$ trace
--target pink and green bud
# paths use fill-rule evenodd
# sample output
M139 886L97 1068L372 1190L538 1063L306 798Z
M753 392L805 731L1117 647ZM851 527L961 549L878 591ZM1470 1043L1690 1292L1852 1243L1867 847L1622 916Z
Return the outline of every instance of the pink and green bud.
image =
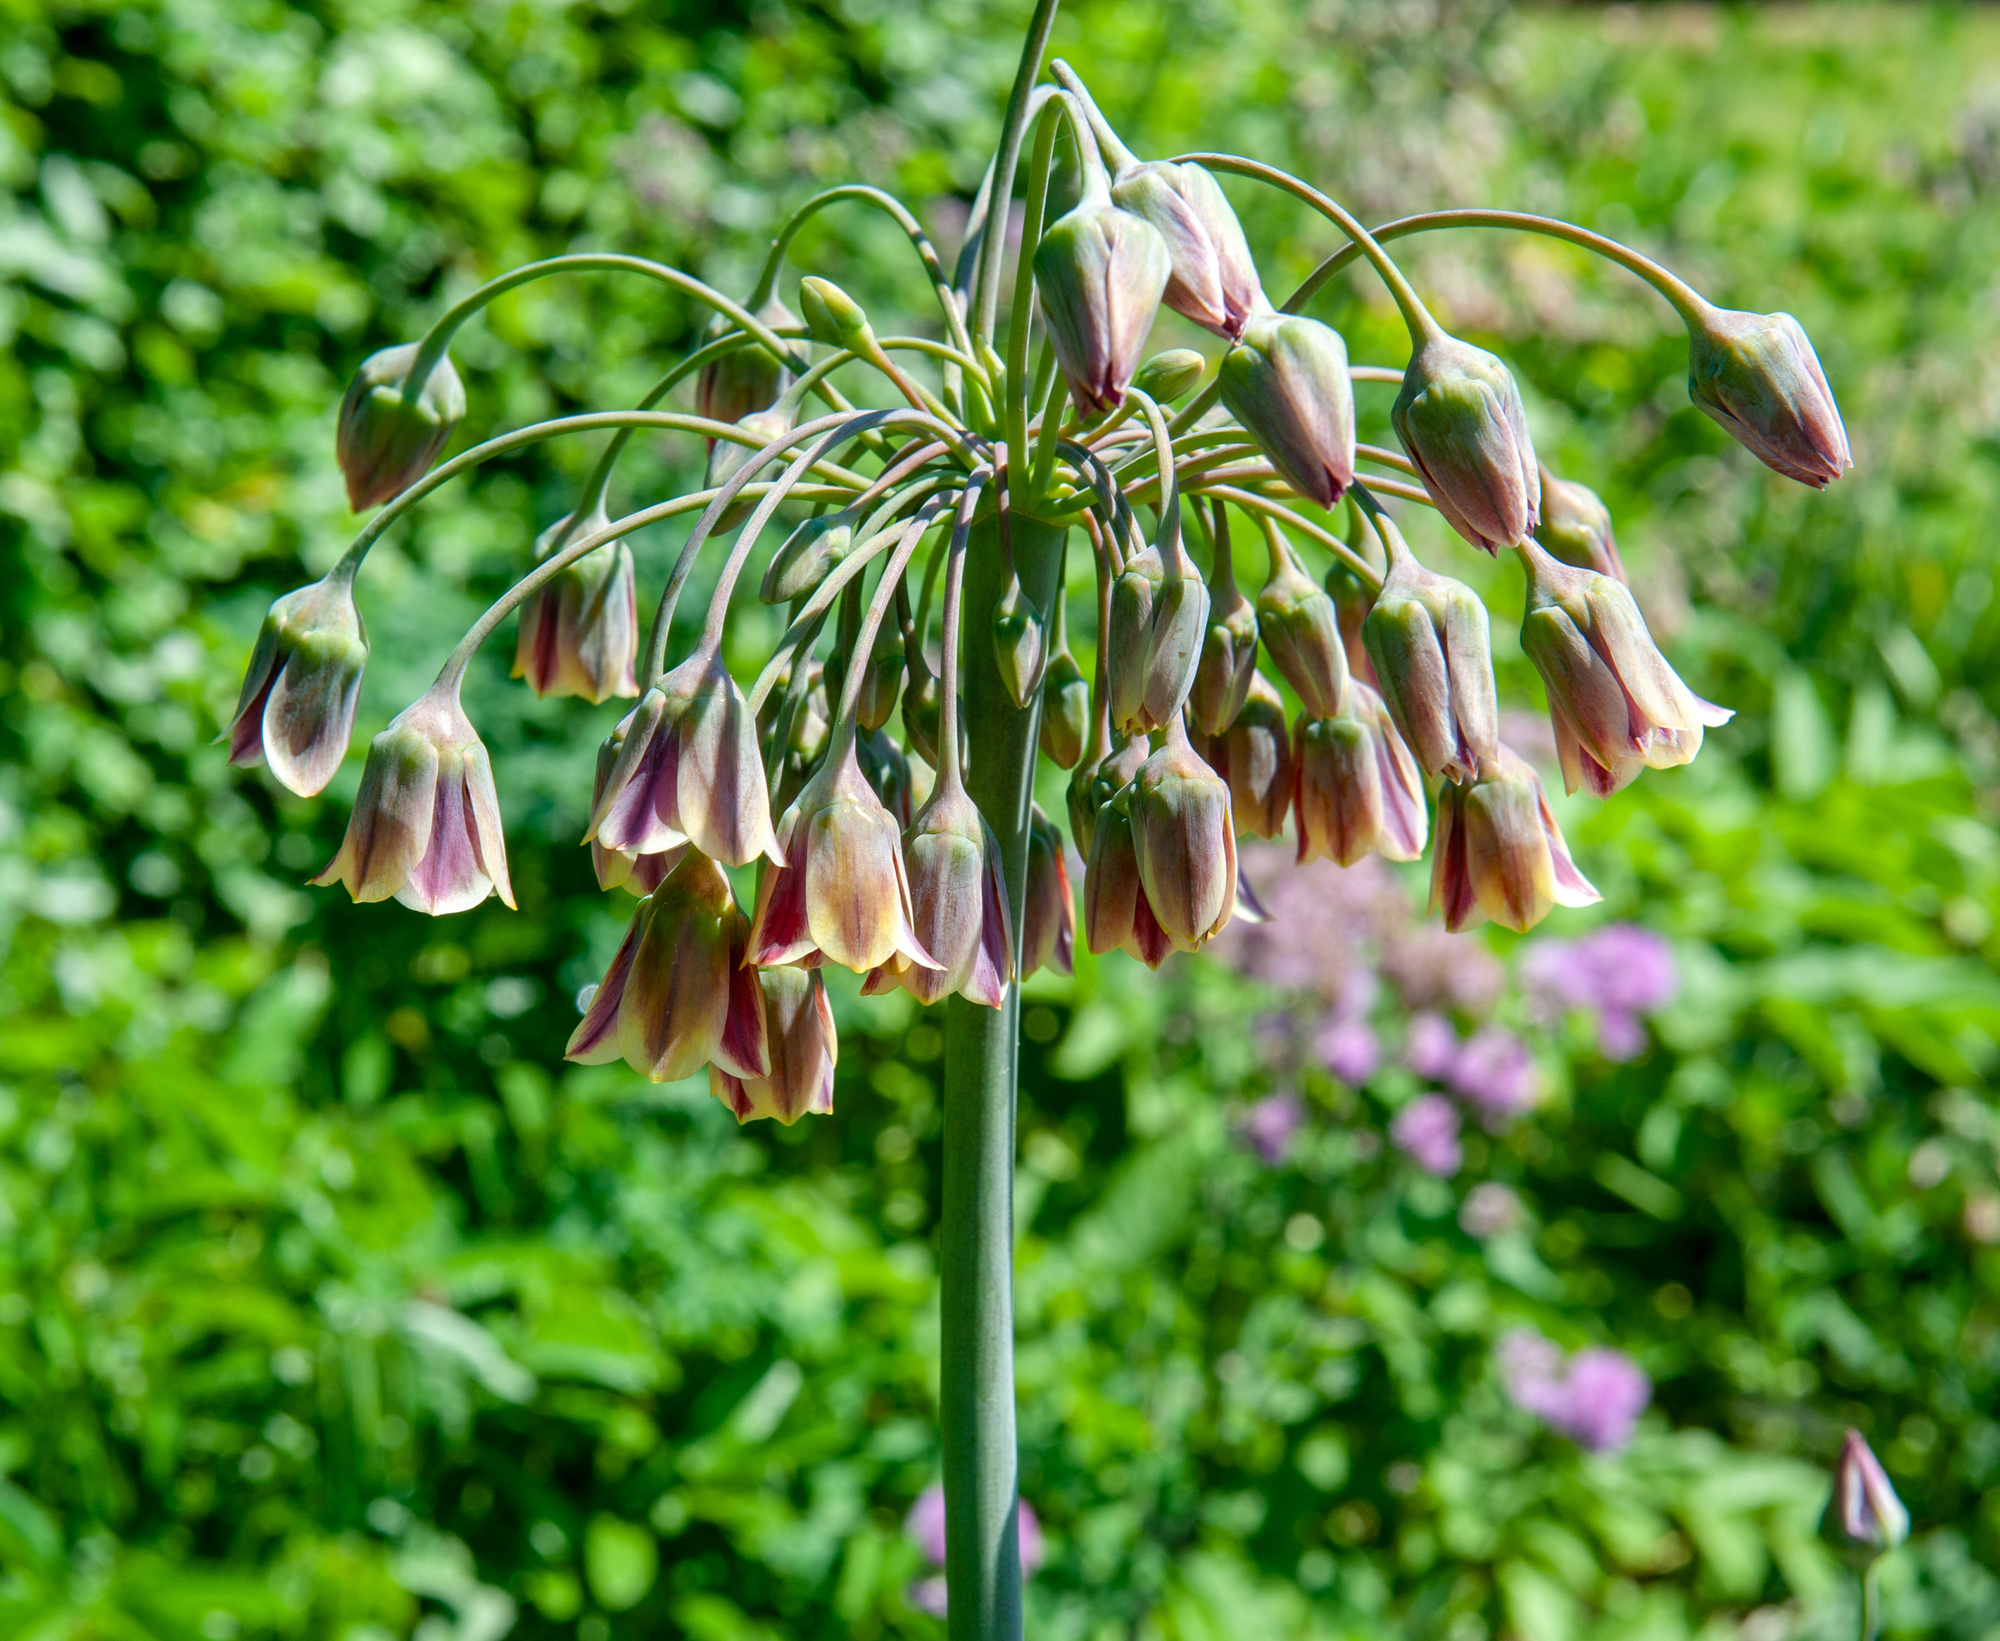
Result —
M1090 724L1091 688L1067 645L1062 645L1050 659L1042 680L1039 737L1040 750L1060 769L1073 769L1081 759Z
M1099 811L1095 821L1084 887L1086 940L1092 953L1100 955L1120 948L1155 970L1176 948L1155 915L1140 874L1129 805L1129 785Z
M1239 343L1223 357L1219 378L1222 402L1251 435L1283 480L1302 497L1328 509L1337 503L1354 479L1355 417L1346 346L1337 330L1309 318L1267 312L1251 317Z
M678 1081L711 1064L742 1078L769 1074L764 998L753 970L743 967L749 927L733 896L728 879L717 864L691 848L636 910L630 928L565 1051L568 1060L596 1065L621 1059L652 1082Z
M1429 827L1422 775L1388 715L1381 697L1363 681L1353 680L1343 712L1333 717L1299 721L1296 733L1296 819L1300 863L1324 857L1348 867L1373 851L1394 862L1421 858Z
M1694 403L1774 471L1819 490L1853 467L1850 448L1835 401L1809 338L1793 316L1782 312L1766 315L1702 306L1688 316L1690 339L1689 392Z
M799 295L804 322L813 339L827 346L865 354L875 349L875 338L864 311L853 298L832 282L818 277L807 277L801 283Z
M915 935L911 895L897 821L862 772L852 741L835 751L785 815L779 827L780 865L767 865L762 871L750 939L750 961L761 967L796 964L812 967L828 960L864 974L895 959L929 968L941 967Z
M1561 562L1594 571L1630 585L1616 544L1610 511L1596 493L1580 483L1559 478L1544 466L1541 470L1541 518L1534 532L1534 540Z
M1129 782L1150 755L1151 749L1145 736L1131 736L1116 750L1096 762L1079 762L1067 788L1066 801L1073 835L1087 860L1093 848L1096 820L1101 811Z
M428 472L466 412L466 399L462 383L448 356L440 356L412 400L405 397L406 379L418 357L419 343L381 349L364 360L347 388L338 416L336 442L338 463L344 475L351 509L359 513L392 499Z
M704 856L739 867L764 854L775 862L783 858L775 839L756 723L741 690L715 655L698 653L648 689L619 727L624 739L594 810L586 839L611 849L651 855L689 840Z
M792 383L791 371L755 340L746 340L742 346L703 367L697 379L695 402L697 415L714 422L735 423L753 413L771 408ZM796 325L797 319L774 294L754 315L773 331ZM738 329L726 315L717 313L706 328L704 342L714 342Z
M1525 932L1541 921L1555 905L1574 907L1595 903L1602 897L1575 867L1535 770L1502 744L1474 784L1446 784L1440 792L1429 909L1442 910L1447 927L1455 933L1489 918L1514 932Z
M1495 355L1440 333L1421 343L1412 357L1391 414L1394 428L1429 494L1448 523L1469 542L1490 552L1528 540L1539 518L1540 490L1539 470L1519 390L1509 370Z
M1859 1432L1849 1428L1835 1470L1833 1490L1822 1525L1822 1532L1849 1558L1865 1565L1876 1557L1901 1546L1909 1538L1910 1516L1877 1458Z
M1229 787L1194 751L1177 719L1169 726L1165 745L1144 764L1132 781L1129 808L1135 853L1145 894L1158 924L1178 950L1196 950L1227 925L1235 903L1237 861Z
M1244 232L1214 175L1198 165L1160 161L1132 164L1120 170L1110 192L1116 206L1153 226L1166 246L1171 270L1164 294L1165 304L1196 324L1232 342L1239 338L1252 315L1268 308Z
M1072 975L1075 937L1075 907L1061 832L1038 805L1031 805L1025 904L1023 911L1021 967L1022 979L1044 968L1061 975Z
M1206 361L1200 353L1190 349L1171 349L1152 356L1141 366L1132 385L1162 405L1179 399L1197 383L1206 371Z
M1498 753L1498 712L1487 610L1476 594L1462 583L1430 572L1418 563L1391 522L1381 521L1390 549L1390 570L1363 624L1363 636L1386 706L1402 739L1426 774L1461 783L1473 781Z
M1257 630L1278 671L1300 700L1308 717L1330 717L1339 712L1349 676L1346 652L1340 633L1338 613L1330 595L1299 567L1294 557L1274 540L1271 573L1257 600Z
M1145 697L1147 648L1167 567L1158 549L1149 545L1131 556L1113 583L1109 611L1107 674L1110 716L1114 727L1123 728L1138 716Z
M1521 634L1522 648L1544 681L1567 791L1586 785L1595 796L1605 797L1629 784L1645 767L1673 767L1691 761L1701 746L1704 728L1726 723L1734 714L1694 696L1660 652L1629 589L1607 575L1562 564L1531 543L1520 551L1528 576L1527 607Z
M759 589L760 601L767 605L788 604L811 597L853 549L854 537L851 514L841 512L804 520L786 539L769 561Z
M275 600L260 629L229 730L229 763L242 768L266 763L282 786L303 796L317 795L331 781L345 755L350 740L362 673L369 653L365 627L353 599L351 575L336 573Z
M788 1127L806 1114L832 1114L838 1034L820 973L782 966L748 971L763 997L768 1073L743 1077L714 1062L710 1067L710 1092L742 1122L772 1117Z
M794 425L794 407L788 397L769 409L751 413L738 419L737 426L753 438L749 445L719 438L710 450L704 476L704 489L715 490L725 485L756 457L764 447L790 433ZM739 495L718 521L718 528L729 529L742 522L755 509L753 498Z
M1267 679L1254 671L1244 703L1225 731L1209 739L1201 751L1204 758L1229 786L1233 822L1237 835L1275 838L1282 833L1293 798L1293 761L1282 699Z
M487 751L463 711L456 683L438 685L397 717L371 743L356 801L341 848L314 884L342 883L356 902L374 902L393 897L414 909L436 916L470 909L495 893L513 907L500 814Z
M913 927L919 943L941 967L926 967L899 955L871 973L863 992L886 992L900 986L925 1005L952 994L995 1009L1003 1003L1014 966L1008 899L998 841L961 785L942 782L905 834L903 848L911 896Z
M526 678L537 697L578 696L595 704L616 696L637 696L635 670L638 642L635 570L629 545L619 538L573 560L522 605L512 677ZM601 498L584 518L567 517L543 533L537 543L537 557L544 557L574 539L594 534L610 525Z
M1210 607L1208 589L1192 564L1181 556L1179 574L1167 573L1155 602L1145 648L1142 692L1136 713L1125 727L1151 732L1178 722L1195 680L1204 643Z
M1081 414L1093 417L1120 404L1132 379L1172 271L1167 245L1153 225L1113 205L1100 184L1081 203L1049 228L1034 251L1033 266L1041 309L1069 390Z
M610 850L594 838L589 844L594 872L601 889L625 888L641 897L651 894L688 849L685 841L662 851L643 855L631 850ZM598 748L591 812L596 811L624 741L625 722L621 722Z
M1218 736L1233 723L1248 697L1255 677L1259 625L1257 611L1236 585L1225 535L1219 540L1210 580L1208 622L1188 702L1195 729L1206 736Z

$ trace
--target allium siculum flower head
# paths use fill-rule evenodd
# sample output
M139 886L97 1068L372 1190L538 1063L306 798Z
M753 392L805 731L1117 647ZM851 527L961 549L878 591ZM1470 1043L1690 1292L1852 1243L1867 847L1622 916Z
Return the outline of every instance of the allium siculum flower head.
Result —
M996 605L991 627L994 662L1015 706L1026 709L1040 688L1048 654L1046 625L1041 613L1018 580L1012 576Z
M364 623L353 600L351 575L335 571L324 579L276 599L261 626L229 730L229 763L242 768L266 763L280 784L307 797L322 791L339 768L350 740L361 678L369 650Z
M1131 783L1129 809L1134 847L1142 885L1158 924L1178 950L1196 950L1227 924L1236 901L1237 859L1229 787L1194 751L1178 718L1169 724L1165 743L1141 768Z
M864 974L895 959L929 968L941 968L915 935L910 889L896 820L861 770L851 729L783 817L779 829L782 865L766 866L761 875L750 940L750 961L760 966L833 962Z
M521 608L513 677L525 677L536 696L578 696L595 704L616 696L638 695L634 670L638 646L635 570L629 546L620 538L582 555L533 593ZM543 558L569 541L594 534L610 525L601 496L584 518L567 517L541 534L536 555Z
M1075 933L1075 907L1061 832L1037 804L1031 806L1025 903L1022 914L1021 972L1024 979L1043 967L1064 975L1072 974Z
M357 903L394 898L415 909L437 916L472 908L494 893L513 907L500 815L488 754L460 705L457 678L441 681L389 724L371 743L358 794L341 847L314 884L343 883Z
M1379 682L1381 694L1398 731L1426 774L1464 783L1477 777L1498 748L1498 712L1487 611L1481 599L1464 584L1428 571L1417 562L1391 521L1378 520L1389 547L1390 569L1363 626L1363 638Z
M1596 493L1580 483L1559 478L1544 466L1541 470L1541 517L1534 533L1534 540L1561 562L1595 571L1629 585L1629 580L1616 544L1610 511Z
M630 850L610 850L594 838L589 844L594 872L601 889L608 890L622 886L640 897L651 894L688 849L685 841L662 851L642 855ZM598 748L591 812L595 811L624 742L625 722L621 722Z
M1167 244L1152 224L1113 205L1100 172L1092 167L1081 202L1047 230L1034 252L1033 267L1041 309L1069 390L1081 414L1093 417L1119 404L1131 382L1172 270Z
M696 414L716 422L732 423L775 405L792 383L791 372L756 341L746 341L744 345L703 367L696 381ZM757 319L775 331L797 324L796 317L775 294L754 312ZM714 342L738 328L725 314L717 313L706 328L704 342Z
M1133 788L1129 784L1099 810L1094 822L1084 886L1086 939L1094 955L1121 948L1155 970L1176 947L1161 926L1145 890L1138 864L1130 806Z
M1198 382L1206 371L1206 360L1199 352L1189 349L1170 349L1150 357L1136 374L1132 385L1162 405L1178 400Z
M1218 736L1233 722L1247 700L1255 677L1259 626L1256 610L1235 582L1226 531L1218 530L1209 588L1208 622L1189 699L1189 710L1195 729L1205 736Z
M710 1065L710 1093L733 1112L740 1122L772 1117L789 1127L805 1114L832 1114L838 1036L821 974L790 966L742 971L753 978L763 997L768 1073L742 1077L715 1062Z
M1090 724L1090 685L1068 647L1063 644L1050 659L1041 686L1040 750L1059 768L1073 769L1081 759Z
M1317 320L1265 311L1251 318L1238 344L1223 357L1219 377L1222 401L1250 433L1283 480L1301 496L1330 509L1354 480L1355 418L1346 347L1340 334Z
M1820 490L1853 467L1849 445L1835 401L1809 338L1791 314L1764 315L1716 308L1705 303L1687 316L1690 336L1689 391L1694 403L1774 471Z
M448 357L440 355L413 402L404 400L404 385L420 349L415 343L385 348L365 358L345 392L337 423L337 461L344 475L351 509L358 513L392 499L428 472L466 412L463 384Z
M753 971L743 966L749 928L720 866L689 848L652 894L640 901L629 930L565 1050L568 1060L597 1065L623 1058L635 1071L655 1082L680 1080L711 1063L742 1078L769 1074L764 998Z
M1161 161L1146 163L1133 162L1120 167L1110 193L1117 206L1156 228L1167 248L1171 271L1164 293L1165 304L1198 325L1232 342L1239 338L1252 315L1268 307L1247 242L1238 219L1215 177L1199 165Z
M1521 645L1544 682L1567 791L1586 785L1595 796L1605 797L1629 784L1644 767L1667 768L1690 762L1701 746L1704 728L1727 722L1733 713L1694 696L1660 652L1629 589L1609 576L1562 564L1531 543L1520 551L1529 578Z
M810 597L847 556L854 544L853 517L845 511L804 520L785 540L769 562L759 588L760 601L768 605L787 604Z
M1300 719L1296 731L1295 765L1298 861L1329 858L1346 867L1373 851L1394 862L1420 859L1429 829L1423 777L1376 692L1361 680L1352 680L1343 712L1328 718Z
M1099 760L1080 762L1074 771L1065 796L1073 835L1088 860L1093 844L1097 815L1129 782L1152 751L1145 736L1133 736Z
M1848 1429L1836 1467L1832 1494L1821 1524L1822 1533L1846 1558L1863 1566L1885 1552L1898 1548L1909 1538L1910 1516L1870 1446L1857 1430Z
M1438 332L1420 344L1412 356L1391 420L1426 489L1448 523L1469 542L1490 552L1528 539L1539 517L1540 474L1518 387L1506 366L1493 354Z
M1258 632L1275 666L1300 699L1308 717L1330 717L1339 711L1349 677L1346 653L1339 629L1338 613L1329 594L1302 570L1279 536L1273 532L1271 573L1257 600Z
M610 849L649 855L690 840L701 853L729 865L742 866L762 854L777 862L784 859L775 839L756 723L743 694L716 655L700 651L649 688L618 729L624 739L592 815L586 839Z
M1276 689L1260 673L1254 673L1243 705L1224 732L1210 738L1202 750L1204 758L1229 785L1233 823L1238 835L1274 838L1282 833L1293 798L1293 762L1283 703Z
M1539 923L1556 904L1571 907L1593 904L1602 897L1576 869L1534 769L1510 749L1500 744L1474 784L1445 784L1440 793L1430 901L1431 911L1442 909L1447 927L1454 933L1488 918L1519 933Z
M998 840L956 779L943 779L904 835L903 848L916 938L940 967L926 967L898 954L870 974L864 992L886 992L899 986L926 1005L953 993L996 1009L1003 1003L1013 968L1011 922Z

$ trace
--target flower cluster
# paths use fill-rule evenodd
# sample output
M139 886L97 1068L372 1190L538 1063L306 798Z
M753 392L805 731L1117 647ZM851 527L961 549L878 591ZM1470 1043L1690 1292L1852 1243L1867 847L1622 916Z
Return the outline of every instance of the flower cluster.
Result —
M1518 1331L1503 1338L1496 1349L1497 1366L1510 1400L1549 1427L1592 1453L1613 1453L1629 1443L1639 1418L1651 1401L1652 1385L1648 1376L1629 1356L1607 1347L1588 1347L1566 1358L1559 1345L1531 1331Z
M1540 939L1529 945L1520 962L1523 981L1542 1014L1552 1017L1570 1009L1587 1010L1595 1016L1600 1050L1608 1060L1631 1060L1643 1052L1647 1041L1642 1018L1666 1007L1678 992L1678 969L1670 943L1656 933L1631 924L1611 924L1575 941Z

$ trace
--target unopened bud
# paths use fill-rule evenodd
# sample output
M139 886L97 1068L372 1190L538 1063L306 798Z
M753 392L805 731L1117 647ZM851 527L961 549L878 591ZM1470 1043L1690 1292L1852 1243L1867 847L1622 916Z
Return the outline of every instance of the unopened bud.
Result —
M1323 583L1334 604L1342 643L1351 675L1374 685L1376 681L1372 660L1368 657L1363 639L1363 623L1379 592L1379 579L1367 579L1349 561L1336 556ZM1371 532L1361 529L1357 521L1350 529L1346 542L1366 561L1381 571L1383 555ZM1350 509L1358 522L1359 509Z
M1172 272L1163 295L1166 304L1198 325L1232 341L1239 337L1252 314L1267 306L1241 225L1213 175L1199 165L1163 161L1132 165L1121 170L1111 189L1115 204L1155 227L1167 247Z
M351 509L357 513L390 500L428 472L466 412L464 387L448 356L440 355L413 399L405 399L406 379L419 354L419 343L381 349L364 360L346 390L337 421L337 459L344 476Z
M1166 744L1147 761L1133 779L1129 805L1135 849L1144 890L1160 926L1178 950L1195 950L1225 926L1233 910L1237 878L1237 862L1228 785L1194 752L1177 720L1169 726Z
M1024 709L1033 701L1041 683L1047 656L1047 637L1044 619L1017 579L1012 576L996 605L991 627L995 665L1016 707Z
M808 330L815 340L827 346L862 353L870 352L874 346L874 336L864 311L846 292L824 278L808 277L801 282L799 294L802 315Z
M1189 349L1171 349L1148 358L1135 377L1132 385L1159 403L1166 404L1180 398L1200 380L1206 369L1206 361L1200 353Z
M1090 726L1091 688L1066 644L1051 657L1041 684L1040 750L1059 768L1073 769L1081 757Z
M1299 721L1296 754L1296 812L1299 862L1326 857L1348 867L1373 850L1396 862L1420 858L1429 828L1422 776L1374 690L1357 679L1350 683L1345 709L1336 717Z
M1871 1448L1858 1431L1848 1429L1834 1475L1833 1491L1822 1522L1822 1532L1846 1558L1865 1566L1876 1557L1901 1546L1909 1538L1910 1516Z
M752 439L749 443L718 439L708 455L703 487L711 491L721 488L756 457L765 446L791 432L794 425L793 408L789 400L781 400L777 406L745 416L736 425ZM740 524L754 509L754 499L740 494L719 520L717 528L728 529Z
M1043 968L1065 975L1072 975L1075 934L1075 904L1066 864L1064 840L1060 831L1038 805L1031 805L1025 906L1023 910L1021 974L1023 979Z
M1696 405L1775 471L1821 490L1853 466L1847 437L1832 394L1809 338L1795 319L1785 312L1763 315L1702 305L1688 320L1690 336L1689 394Z
M767 605L787 604L810 597L853 549L854 537L851 515L843 512L806 519L785 539L768 564L759 591L760 601Z
M1151 224L1114 206L1100 189L1051 226L1034 251L1033 267L1040 304L1063 374L1080 413L1092 417L1119 404L1132 379L1172 270L1166 242Z
M1151 732L1177 721L1193 685L1208 625L1209 592L1193 565L1182 556L1179 575L1169 572L1159 587L1146 640L1142 689L1138 709L1125 727Z
M1066 796L1072 834L1087 858L1093 846L1096 819L1101 811L1128 783L1150 754L1150 746L1145 736L1133 736L1101 760L1091 763L1080 763L1073 772Z
M1293 796L1293 761L1282 699L1268 680L1255 671L1243 705L1224 732L1209 740L1203 756L1228 783L1236 835L1275 838L1282 833Z
M1363 637L1391 718L1425 773L1462 783L1474 780L1498 748L1498 712L1488 617L1483 601L1466 585L1428 571L1416 561L1391 522L1380 520L1390 547L1390 572L1363 624Z
M872 733L881 729L894 713L906 670L902 634L885 621L879 629L863 678L857 707L858 721L864 730Z
M1109 706L1112 724L1120 729L1132 722L1143 706L1146 684L1146 656L1155 607L1165 576L1165 563L1157 548L1149 546L1131 555L1112 587L1109 613L1107 671Z
M1256 612L1235 581L1229 538L1218 508L1215 554L1210 574L1208 623L1189 699L1190 716L1196 729L1204 735L1219 735L1236 717L1251 690L1259 632Z
M351 575L336 573L275 600L261 627L241 689L236 713L228 730L230 764L243 768L267 763L274 777L291 791L309 797L324 789L340 766L350 740L361 678L369 651L364 624L353 599Z
M1447 784L1440 790L1430 903L1431 911L1442 910L1447 928L1454 933L1490 918L1504 927L1522 933L1539 923L1555 905L1575 907L1594 903L1602 898L1576 868L1534 769L1503 744L1484 765L1478 781L1465 785Z
M934 770L940 767L938 738L941 715L941 685L939 679L926 668L905 691L902 712L903 724L909 749L925 760ZM957 713L961 767L970 756L962 702Z
M900 827L906 828L912 823L914 804L914 779L904 750L883 730L858 736L856 754L863 775Z
M638 643L635 572L630 548L622 538L608 543L569 563L522 604L512 677L525 677L538 697L578 696L593 703L638 693L635 671ZM610 525L600 496L592 509L580 519L574 513L544 531L536 543L536 557L544 557L571 541L594 534Z
M1223 357L1219 379L1223 403L1252 436L1278 473L1299 495L1327 509L1336 504L1354 479L1355 417L1346 346L1339 333L1316 320L1267 312L1251 318L1239 343Z
M1545 467L1541 468L1541 517L1533 537L1547 551L1566 564L1592 570L1629 585L1629 580L1615 541L1611 513L1596 493L1580 483L1561 479Z
M756 340L746 339L743 345L704 366L697 379L695 402L697 415L712 421L731 424L774 405L792 383L791 371ZM755 312L755 317L773 331L796 325L796 318L775 294ZM736 331L735 323L718 311L705 329L704 342L713 342Z
M1257 600L1258 632L1275 666L1299 698L1308 717L1329 717L1339 712L1348 680L1346 651L1341 638L1337 611L1329 594L1305 573L1280 538L1273 532L1271 573Z
M1391 420L1427 491L1446 520L1466 540L1491 552L1528 539L1539 517L1539 471L1518 386L1502 361L1484 350L1439 333L1424 341L1411 357Z

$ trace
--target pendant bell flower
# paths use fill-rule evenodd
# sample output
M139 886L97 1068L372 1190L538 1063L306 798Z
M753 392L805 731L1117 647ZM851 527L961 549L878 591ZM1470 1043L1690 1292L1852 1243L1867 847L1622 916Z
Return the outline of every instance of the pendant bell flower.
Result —
M1194 323L1231 342L1241 337L1252 316L1269 308L1241 225L1215 177L1199 165L1132 161L1118 169L1110 194L1117 206L1156 228L1167 248L1171 272L1163 297L1165 304Z
M632 850L611 850L595 839L588 844L595 876L602 890L622 887L641 897L652 893L667 874L681 859L688 847L684 841L659 852L640 854ZM624 741L624 725L622 721L598 748L592 802L594 814Z
M541 587L522 605L512 677L526 678L537 697L577 696L596 704L613 697L639 694L634 671L638 647L635 569L629 545L619 538L579 557ZM576 538L589 536L610 526L601 496L581 520L572 514L543 532L535 547L540 559Z
M944 780L904 835L903 848L916 940L940 967L926 967L898 956L871 973L863 992L886 992L900 985L921 1003L931 1004L952 993L989 1007L1001 1007L1013 972L1013 946L1004 871L997 839L961 786Z
M1690 337L1689 393L1694 403L1775 472L1820 490L1853 467L1848 440L1830 388L1808 336L1793 316L1782 312L1765 315L1722 309L1703 303L1687 315Z
M1065 846L1061 832L1038 805L1031 805L1025 902L1022 915L1021 974L1023 979L1043 968L1062 975L1072 975L1076 926L1074 897L1067 868Z
M1135 372L1172 271L1167 244L1153 225L1113 205L1099 168L1089 168L1083 200L1046 231L1032 258L1038 298L1058 362L1080 414L1092 418L1120 404Z
M352 576L337 569L322 580L276 599L259 631L227 735L230 765L242 768L265 763L282 786L302 796L316 795L333 779L349 745L362 674L369 651L365 627L352 596Z
M1308 717L1329 717L1339 712L1350 674L1337 611L1329 594L1304 572L1277 532L1271 533L1271 571L1257 601L1257 631L1280 674L1298 696Z
M429 471L466 412L466 398L462 383L448 356L438 357L413 402L405 398L405 382L417 359L420 344L410 343L379 350L363 361L347 389L339 411L336 434L337 461L345 478L350 508L358 514L394 498Z
M357 903L391 898L434 916L470 909L495 893L510 907L514 907L499 809L488 754L459 703L457 680L441 681L373 739L343 843L313 884L343 883Z
M1274 838L1282 834L1292 803L1294 785L1293 758L1282 699L1273 685L1259 673L1254 672L1244 705L1224 732L1209 739L1201 749L1203 758L1229 785L1233 825L1238 835Z
M1519 389L1505 365L1491 353L1437 332L1415 349L1391 413L1392 424L1427 491L1448 523L1467 541L1491 553L1529 538L1539 518L1540 477Z
M1232 724L1249 696L1256 673L1256 652L1260 632L1257 611L1235 582L1229 538L1218 507L1214 558L1210 575L1208 623L1187 704L1194 727L1201 735L1218 736Z
M1168 726L1166 742L1141 768L1130 785L1129 812L1135 853L1144 892L1159 926L1178 950L1196 950L1227 925L1235 904L1237 860L1229 787L1194 751L1178 718Z
M1099 814L1131 780L1152 751L1145 736L1131 736L1116 749L1097 760L1080 763L1074 771L1065 796L1073 835L1087 860L1094 848L1095 823Z
M1353 480L1356 445L1354 408L1346 345L1338 332L1320 322L1299 316L1267 312L1253 316L1220 365L1219 381L1223 403L1251 435L1283 480L1303 497L1326 509L1335 506Z
M836 1029L822 976L815 971L783 967L745 970L762 993L769 1072L745 1077L712 1062L709 1073L711 1094L743 1122L770 1117L789 1127L806 1114L832 1114L838 1043Z
M1475 783L1464 785L1445 784L1440 793L1429 909L1441 912L1452 933L1475 925L1487 918L1517 933L1535 927L1555 905L1574 907L1595 903L1602 898L1576 868L1533 767L1501 743Z
M1390 718L1380 695L1360 680L1352 680L1343 712L1329 718L1299 720L1294 753L1298 862L1326 858L1348 867L1373 851L1394 862L1420 859L1429 832L1423 775Z
M1086 941L1094 955L1120 948L1155 970L1176 947L1162 927L1147 894L1140 873L1129 806L1132 788L1129 784L1100 809L1094 823L1084 887Z

